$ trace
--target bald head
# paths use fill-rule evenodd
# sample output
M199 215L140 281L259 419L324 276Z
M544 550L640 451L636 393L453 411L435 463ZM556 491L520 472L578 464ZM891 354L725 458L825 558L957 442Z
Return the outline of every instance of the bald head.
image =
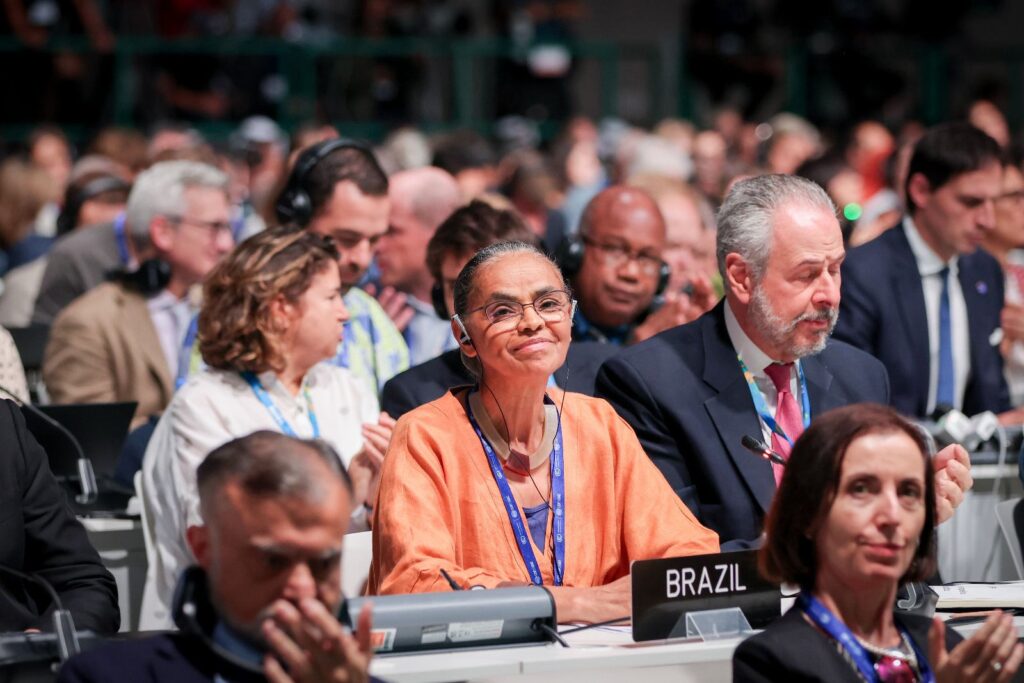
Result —
M652 232L659 250L663 247L665 238L665 224L656 202L648 193L638 188L622 186L612 186L597 194L587 206L581 219L580 230L588 239L598 240L609 230L615 231L617 226L644 226Z
M402 171L391 176L389 186L391 202L388 231L379 241L375 252L382 285L392 287L425 302L430 300L431 277L426 265L427 244L438 226L462 204L462 196L457 182L450 173L435 167L426 167Z
M434 167L424 167L399 172L390 177L389 194L392 201L392 217L396 214L406 214L416 220L422 228L433 231L462 203L459 187L454 177L444 170Z

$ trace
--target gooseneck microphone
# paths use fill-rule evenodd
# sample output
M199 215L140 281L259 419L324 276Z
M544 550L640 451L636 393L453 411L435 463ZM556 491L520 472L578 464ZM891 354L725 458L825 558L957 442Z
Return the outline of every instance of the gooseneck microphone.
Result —
M52 584L37 574L26 573L1 565L0 572L37 585L43 588L49 595L54 605L54 610L52 615L54 631L57 641L58 653L61 663L80 652L80 645L71 613L64 606Z
M13 399L21 408L30 411L32 415L46 423L50 427L58 431L66 440L72 444L77 456L77 469L81 488L81 492L75 496L76 502L83 504L93 501L98 496L98 486L94 470L91 461L87 459L79 442L67 428L32 404L23 401L9 389L0 384L0 391Z
M748 435L744 435L741 440L742 445L756 456L763 458L781 466L786 467L787 461L780 454L774 451L762 441L753 437Z

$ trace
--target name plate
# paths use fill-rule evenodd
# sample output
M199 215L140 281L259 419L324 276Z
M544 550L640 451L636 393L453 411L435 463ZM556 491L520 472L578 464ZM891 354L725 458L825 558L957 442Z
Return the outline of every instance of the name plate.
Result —
M691 612L739 607L753 628L764 628L781 615L781 594L778 586L763 579L757 570L756 549L724 553L675 558L635 561L631 568L633 639L637 641L684 637L686 615Z

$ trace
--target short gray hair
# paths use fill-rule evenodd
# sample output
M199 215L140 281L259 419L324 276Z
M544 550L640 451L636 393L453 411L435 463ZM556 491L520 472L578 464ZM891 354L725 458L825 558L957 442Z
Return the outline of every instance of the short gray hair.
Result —
M797 176L780 174L768 174L742 180L736 183L725 198L717 216L717 231L716 254L719 269L728 290L725 261L729 253L738 253L750 267L755 280L760 280L764 273L771 247L774 216L778 209L784 205L794 203L815 207L835 215L837 211L836 206L823 189L814 182Z
M228 193L228 178L226 174L214 167L204 163L187 160L172 160L154 164L138 175L128 197L126 209L126 227L136 247L140 250L150 246L149 229L154 216L179 216L183 210L185 189L193 187L213 188Z

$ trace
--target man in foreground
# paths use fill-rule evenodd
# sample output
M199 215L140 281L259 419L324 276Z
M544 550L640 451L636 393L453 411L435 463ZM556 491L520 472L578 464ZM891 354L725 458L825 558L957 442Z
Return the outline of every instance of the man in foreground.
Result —
M196 471L204 525L189 528L187 538L198 565L183 572L176 594L173 617L181 632L108 645L71 659L61 671L59 681L240 681L268 679L276 683L295 681L366 681L369 662L371 616L368 610L359 615L356 635L348 634L335 617L342 599L340 582L342 542L351 510L351 486L336 454L326 445L262 430L214 449Z

